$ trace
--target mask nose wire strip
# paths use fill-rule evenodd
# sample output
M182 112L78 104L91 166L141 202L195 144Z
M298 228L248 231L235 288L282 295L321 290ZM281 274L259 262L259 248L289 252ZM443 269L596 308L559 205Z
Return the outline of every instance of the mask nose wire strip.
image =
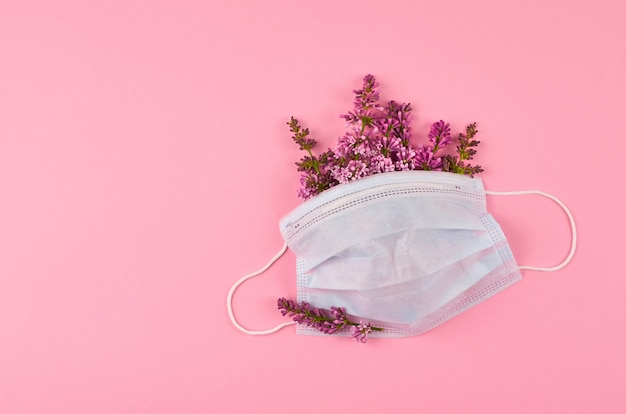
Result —
M285 243L279 252L264 266L260 269L244 276L234 283L227 296L227 307L230 319L232 323L236 328L245 333L251 335L266 335L271 334L287 326L295 324L297 322L286 322L267 330L249 330L240 325L235 316L233 310L232 301L234 293L239 286L250 278L257 276L263 273L275 263L287 250L287 244Z
M548 272L552 272L557 271L565 267L572 259L576 250L577 242L577 231L573 215L565 204L555 196L536 190L524 190L522 191L509 191L505 192L493 191L485 191L486 195L499 196L533 195L539 195L550 199L559 205L566 214L569 220L571 228L571 242L569 254L567 256L560 264L550 267L519 266L519 269L524 270L530 270Z

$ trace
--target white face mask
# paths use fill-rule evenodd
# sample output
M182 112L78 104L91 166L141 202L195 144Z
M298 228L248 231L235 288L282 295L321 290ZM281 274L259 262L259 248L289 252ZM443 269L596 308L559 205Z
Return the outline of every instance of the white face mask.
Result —
M280 221L280 231L286 243L280 253L264 268L239 280L229 292L227 301L229 314L234 325L246 333L255 334L271 333L294 322L286 323L267 331L249 331L238 324L232 310L232 295L242 282L265 271L289 247L297 256L297 299L319 308L343 307L355 320L365 320L384 330L372 335L382 337L405 337L424 333L508 287L521 279L520 269L555 271L566 265L573 256L576 244L576 229L570 211L555 197L536 191L497 193L485 191L481 180L458 174L427 171L408 171L375 175L327 190L299 206ZM517 265L502 230L486 209L486 194L501 195L540 194L557 202L567 212L572 228L572 243L569 255L560 265L550 268L540 268ZM299 324L296 332L303 334L322 335L318 330Z

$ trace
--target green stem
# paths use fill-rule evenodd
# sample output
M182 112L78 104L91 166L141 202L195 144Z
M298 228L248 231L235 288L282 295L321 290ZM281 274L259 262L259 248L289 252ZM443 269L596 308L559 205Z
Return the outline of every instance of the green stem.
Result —
M320 172L318 162L309 148L306 148L307 151L313 163L313 167L318 175Z

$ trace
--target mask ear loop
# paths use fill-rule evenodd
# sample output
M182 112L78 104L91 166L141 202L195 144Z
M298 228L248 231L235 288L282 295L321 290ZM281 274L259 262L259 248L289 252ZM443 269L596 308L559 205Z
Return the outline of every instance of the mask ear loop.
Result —
M530 270L546 272L555 272L565 267L570 262L574 255L577 244L577 232L575 222L572 214L565 204L555 196L536 190L524 190L522 191L499 192L497 191L484 191L488 195L500 196L531 195L539 195L550 199L559 205L566 214L569 220L571 228L571 244L569 253L565 259L560 264L550 267L518 266L520 270Z
M286 322L267 330L248 330L238 323L233 311L232 302L233 295L238 287L247 280L263 273L285 253L287 249L287 244L285 243L279 252L264 266L260 269L244 276L234 283L227 296L227 307L230 319L233 325L241 331L250 335L266 335L271 334L287 326L295 324L297 322Z

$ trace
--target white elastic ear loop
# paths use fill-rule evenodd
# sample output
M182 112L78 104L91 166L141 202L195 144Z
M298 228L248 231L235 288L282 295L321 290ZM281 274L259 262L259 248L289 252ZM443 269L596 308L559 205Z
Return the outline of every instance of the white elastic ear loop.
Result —
M502 196L529 195L540 195L552 200L562 208L568 217L571 228L571 244L569 253L565 259L560 264L550 267L519 266L519 269L524 270L530 270L548 272L558 271L567 265L573 257L576 249L577 241L577 232L575 222L572 214L565 204L555 196L536 190L525 190L523 191L497 192L498 191L484 191L488 195Z
M248 330L239 324L234 315L232 304L232 298L237 288L244 282L251 278L259 275L263 273L285 253L287 249L287 244L285 243L279 252L262 268L252 273L245 275L233 284L227 296L227 307L230 319L233 325L241 331L250 335L265 335L273 333L287 326L295 324L297 322L285 322L271 329L258 331L254 330Z

